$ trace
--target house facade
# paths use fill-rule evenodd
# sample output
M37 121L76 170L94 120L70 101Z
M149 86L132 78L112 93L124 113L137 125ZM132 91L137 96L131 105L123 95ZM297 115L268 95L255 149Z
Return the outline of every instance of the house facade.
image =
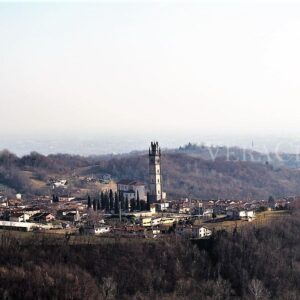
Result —
M19 212L21 213L15 213L11 214L10 218L9 220L13 222L25 222L29 220L30 216L30 215L25 213Z
M103 234L108 233L111 231L111 227L109 226L87 226L83 228L82 231L83 234L94 235L99 235Z
M137 181L129 180L122 180L117 183L117 187L118 193L123 195L124 199L128 198L126 199L130 200L133 199L137 200L138 196L140 200L142 200L146 201L146 197L145 186L143 183Z
M192 227L192 237L196 239L199 239L208 237L212 235L212 231L206 227L204 226L200 226L202 227Z

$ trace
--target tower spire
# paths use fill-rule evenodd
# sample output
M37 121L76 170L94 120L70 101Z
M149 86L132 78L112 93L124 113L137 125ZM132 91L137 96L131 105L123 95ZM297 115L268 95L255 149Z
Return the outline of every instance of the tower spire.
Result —
M150 181L149 183L150 191L149 196L150 194L150 202L157 202L162 200L162 193L161 166L161 151L158 143L157 141L155 142L151 142L151 145L149 149L149 177Z

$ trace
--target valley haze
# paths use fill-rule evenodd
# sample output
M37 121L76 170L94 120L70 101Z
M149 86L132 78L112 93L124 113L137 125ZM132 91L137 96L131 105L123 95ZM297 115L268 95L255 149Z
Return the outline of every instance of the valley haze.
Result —
M114 134L110 135L92 134L90 132L80 133L76 134L56 135L11 135L9 136L3 135L0 141L0 149L6 149L20 156L28 154L33 151L35 151L45 155L59 153L64 153L82 155L87 156L94 155L120 154L135 151L142 151L147 149L150 140L155 139L159 140L163 148L177 148L189 143L194 143L198 145L213 146L236 147L257 151L265 154L270 153L285 153L300 154L300 138L287 136L263 135L259 136L251 135L247 136L207 134L176 134L172 133L168 134L138 134L122 135Z

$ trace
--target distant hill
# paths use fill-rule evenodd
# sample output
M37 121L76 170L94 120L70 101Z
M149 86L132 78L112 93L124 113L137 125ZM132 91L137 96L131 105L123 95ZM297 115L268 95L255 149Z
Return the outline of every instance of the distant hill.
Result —
M276 168L269 164L255 163L247 161L228 161L224 158L218 158L213 161L204 159L199 157L195 157L185 153L168 153L162 156L162 164L163 182L164 188L170 197L179 198L189 196L207 199L227 198L235 199L244 198L266 198L270 195L280 196L300 194L300 171L284 167ZM147 155L140 155L121 158L113 158L109 160L103 161L97 166L91 166L85 173L99 174L104 173L109 173L115 178L119 179L130 178L144 180L146 183L148 179L148 160Z
M222 157L228 160L248 161L266 164L271 164L276 167L280 167L285 166L291 168L300 168L300 162L299 155L295 154L285 153L274 153L270 152L266 153L259 152L251 149L245 149L237 147L213 146L207 146L188 143L187 145L183 146L176 150L171 150L171 152L184 153L194 157L199 157L207 160L211 160Z
M256 153L258 162L252 162L252 159L240 159L244 150L235 147L229 160L224 149L220 147L212 150L219 149L213 161L209 149L191 145L185 148L164 151L162 162L163 183L164 189L168 194L169 198L177 199L189 196L194 198L211 199L223 198L234 199L248 198L257 199L266 198L270 195L279 196L300 195L300 171L294 167L289 168L284 164L263 160L263 154ZM141 180L147 183L148 179L148 158L146 152L136 152L125 155L111 156L86 157L61 154L44 156L35 152L21 158L4 150L0 155L0 185L21 192L44 193L31 183L35 182L46 182L49 176L71 176L71 174L84 175L94 175L99 176L107 173L112 175L115 180L128 178Z

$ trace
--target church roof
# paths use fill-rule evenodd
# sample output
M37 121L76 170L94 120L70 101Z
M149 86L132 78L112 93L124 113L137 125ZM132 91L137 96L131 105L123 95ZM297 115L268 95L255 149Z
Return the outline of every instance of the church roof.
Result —
M132 180L126 179L122 180L121 180L116 183L119 184L124 185L139 186L144 186L144 183L143 183L139 181Z

